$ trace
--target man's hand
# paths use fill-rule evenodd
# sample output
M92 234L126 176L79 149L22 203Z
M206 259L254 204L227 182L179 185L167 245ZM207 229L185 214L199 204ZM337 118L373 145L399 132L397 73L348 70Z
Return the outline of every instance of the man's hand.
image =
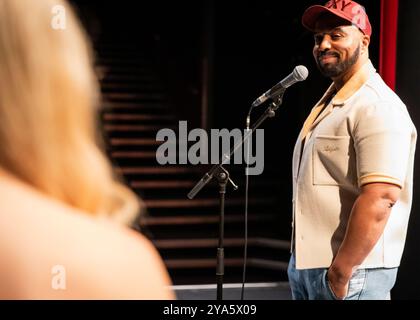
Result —
M348 294L349 282L351 278L351 272L349 276L340 272L333 266L332 266L328 269L327 278L328 283L327 283L334 294L339 300L344 300Z

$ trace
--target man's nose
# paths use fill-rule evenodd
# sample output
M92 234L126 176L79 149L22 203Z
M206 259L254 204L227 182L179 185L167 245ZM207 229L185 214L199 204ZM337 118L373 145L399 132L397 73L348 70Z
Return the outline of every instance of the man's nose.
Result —
M324 36L319 45L319 49L320 51L324 51L329 49L331 48L331 44L330 39L327 35L325 36Z

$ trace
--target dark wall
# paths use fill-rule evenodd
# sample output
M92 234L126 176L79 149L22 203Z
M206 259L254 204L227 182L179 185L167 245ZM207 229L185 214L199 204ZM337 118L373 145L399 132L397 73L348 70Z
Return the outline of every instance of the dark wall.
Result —
M419 31L420 1L416 0L400 0L398 44L397 59L397 92L401 98L406 104L413 121L419 131L420 126L420 87L419 83L420 75L420 44ZM420 185L420 158L417 150L417 155L415 163L413 205L405 250L396 286L393 292L393 297L399 299L420 299L420 279L417 275L420 268L420 256L419 252L420 232L420 219L419 215L420 209L420 200L418 196Z

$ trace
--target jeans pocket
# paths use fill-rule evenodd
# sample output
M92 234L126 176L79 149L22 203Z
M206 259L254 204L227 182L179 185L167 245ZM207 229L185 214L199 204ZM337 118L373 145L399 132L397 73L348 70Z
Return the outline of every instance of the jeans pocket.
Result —
M344 300L358 300L365 286L366 279L367 273L366 269L359 269L353 273L348 285L348 290ZM328 299L337 300L342 300L337 297L332 289L328 279L328 269L324 271L323 282L326 294Z
M365 286L366 279L367 277L367 273L366 269L359 269L355 272L354 272L351 278L349 283L349 287L347 297L346 299L353 300L358 300Z

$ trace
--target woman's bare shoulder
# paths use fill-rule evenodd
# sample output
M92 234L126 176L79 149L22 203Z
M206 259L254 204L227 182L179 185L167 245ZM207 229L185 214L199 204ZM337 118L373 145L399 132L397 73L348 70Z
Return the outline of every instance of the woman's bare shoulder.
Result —
M168 287L171 283L168 274L158 253L149 241L137 232L110 222L99 221L87 215L39 193L26 185L0 179L0 231L5 241L0 242L0 248L8 258L9 264L0 269L0 279L8 276L9 290L0 290L0 297L7 297L7 292L14 293L18 298L53 299L170 299L174 296Z

